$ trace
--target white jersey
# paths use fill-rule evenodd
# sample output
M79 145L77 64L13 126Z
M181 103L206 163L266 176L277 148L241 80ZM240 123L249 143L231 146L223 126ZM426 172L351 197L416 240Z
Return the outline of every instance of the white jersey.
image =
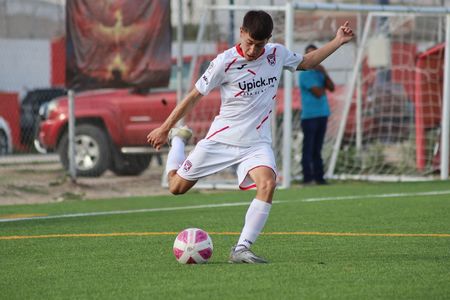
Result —
M220 86L221 100L220 111L212 123L206 138L219 142L232 145L247 147L259 142L271 143L271 119L275 113L274 110L277 90L283 68L294 72L304 56L292 52L280 44L269 43L265 45L263 54L255 60L251 61L246 60L239 45L229 49L217 56L210 64L208 68L196 83L195 87L201 94L206 95L216 87Z

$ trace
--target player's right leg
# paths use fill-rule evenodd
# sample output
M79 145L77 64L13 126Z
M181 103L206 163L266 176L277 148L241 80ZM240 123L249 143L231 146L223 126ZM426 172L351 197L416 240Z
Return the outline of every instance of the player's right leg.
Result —
M167 157L166 170L168 178L168 182L169 190L173 195L182 194L186 192L195 185L196 181L190 181L183 178L178 175L177 171L184 162L186 157L185 152L185 146L192 135L192 130L185 126L184 127L174 128L170 131L169 136L169 144L171 147Z
M191 181L184 179L177 174L177 170L172 170L168 172L168 182L169 190L172 194L177 195L186 193L189 190L195 185L197 181Z

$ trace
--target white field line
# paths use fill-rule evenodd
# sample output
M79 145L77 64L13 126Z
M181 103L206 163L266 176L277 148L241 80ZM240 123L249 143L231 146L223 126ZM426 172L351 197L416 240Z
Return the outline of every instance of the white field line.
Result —
M412 193L397 193L385 194L363 195L347 196L312 198L300 200L300 201L305 202L329 201L336 200L349 200L360 199L383 198L396 198L416 196L428 196L445 195L450 194L450 190L445 190L441 191L418 192Z
M233 203L209 204L202 205L184 206L174 207L128 210L109 211L85 213L64 214L60 215L44 216L17 218L0 218L0 223L5 222L12 222L34 220L60 219L65 218L90 217L95 216L115 215L152 212L172 211L185 210L211 208L229 207L238 206L248 206L250 202L235 202ZM328 197L309 198L294 200L274 200L273 203L279 204L279 203L302 202L312 202L327 201L367 199L380 198L398 198L416 196L427 196L446 195L450 194L450 190L444 190L442 191L435 191L411 193L399 193L383 194L361 195L348 196Z
M211 204L205 205L183 206L177 207L155 208L143 209L129 210L109 211L99 212L83 213L65 214L61 215L43 216L23 218L7 219L0 219L0 222L9 222L29 220L55 219L64 218L87 217L92 216L101 216L110 215L129 214L135 213L154 212L171 211L184 210L210 208L224 207L237 206L249 205L249 202L238 202L234 203Z

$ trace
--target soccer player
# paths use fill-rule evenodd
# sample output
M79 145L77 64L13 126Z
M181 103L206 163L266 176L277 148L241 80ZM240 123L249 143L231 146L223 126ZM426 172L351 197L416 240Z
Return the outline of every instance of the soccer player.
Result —
M283 69L292 71L314 68L343 44L352 39L353 33L347 22L337 30L336 37L322 47L303 56L290 51L281 44L269 43L273 28L272 16L263 11L248 11L244 17L240 33L240 43L217 56L184 99L177 105L162 125L149 133L147 139L151 146L158 150L169 140L171 148L167 157L166 168L170 193L183 194L195 185L198 179L215 173L228 167L235 165L240 188L244 190L256 187L256 194L247 211L243 228L237 244L232 248L229 259L229 263L267 263L265 259L254 254L250 249L263 229L270 211L277 177L275 158L271 146L271 135L270 122L277 89ZM193 151L185 158L184 148L192 133L187 127L173 128L182 117L189 113L202 97L216 87L220 87L221 97L220 113L215 117L205 138L198 142Z

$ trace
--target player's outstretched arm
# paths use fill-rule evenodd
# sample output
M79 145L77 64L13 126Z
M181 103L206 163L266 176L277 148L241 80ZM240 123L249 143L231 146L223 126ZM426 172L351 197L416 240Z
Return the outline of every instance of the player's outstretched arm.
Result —
M150 132L147 136L147 142L153 147L158 150L166 143L169 132L172 127L174 127L177 122L188 113L190 112L203 95L194 87L189 93L174 109L169 116L161 126L157 128Z
M340 26L336 34L335 38L326 44L322 47L308 53L304 55L302 62L297 66L297 70L303 70L315 68L319 64L330 55L334 52L342 45L350 41L353 37L353 32L347 20L344 25Z

